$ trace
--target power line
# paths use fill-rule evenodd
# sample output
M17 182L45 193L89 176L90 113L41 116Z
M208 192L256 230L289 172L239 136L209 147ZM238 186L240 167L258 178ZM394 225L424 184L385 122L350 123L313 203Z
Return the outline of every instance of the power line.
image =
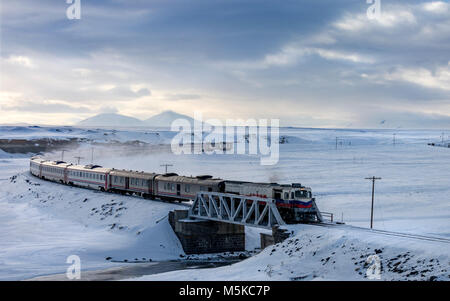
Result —
M374 177L364 178L368 180L372 180L372 195L371 212L371 216L370 227L372 230L373 226L373 216L374 198L374 192L375 182L376 180L380 180L382 179L381 177L377 177L373 176Z
M172 167L174 165L170 164L163 164L159 166L164 167L165 167L165 172L167 175L168 167Z

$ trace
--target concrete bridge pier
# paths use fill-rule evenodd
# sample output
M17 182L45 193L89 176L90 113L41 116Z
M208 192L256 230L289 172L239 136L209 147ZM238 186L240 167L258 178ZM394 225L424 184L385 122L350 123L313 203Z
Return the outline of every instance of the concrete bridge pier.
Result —
M179 239L186 254L198 254L215 253L235 251L245 251L245 229L243 225L234 224L222 222L206 220L193 220L188 218L188 210L176 210L169 212L169 222L172 228Z

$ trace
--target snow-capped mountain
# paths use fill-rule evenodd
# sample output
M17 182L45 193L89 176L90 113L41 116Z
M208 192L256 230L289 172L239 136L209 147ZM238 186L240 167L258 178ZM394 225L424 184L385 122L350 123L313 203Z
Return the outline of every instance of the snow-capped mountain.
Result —
M81 121L76 125L83 126L114 126L118 127L135 126L142 126L144 125L142 121L136 118L131 117L123 115L112 113L105 113L103 114L99 114Z
M133 117L112 113L99 114L81 121L76 124L79 126L93 126L116 127L171 127L172 122L177 119L183 119L188 120L192 125L194 120L194 119L188 116L171 111L165 111L161 113L149 118L145 120L141 120Z
M183 119L188 120L193 126L194 119L188 116L174 112L169 110L170 111L165 111L161 113L143 121L146 126L157 127L170 127L173 121L177 120L178 119Z

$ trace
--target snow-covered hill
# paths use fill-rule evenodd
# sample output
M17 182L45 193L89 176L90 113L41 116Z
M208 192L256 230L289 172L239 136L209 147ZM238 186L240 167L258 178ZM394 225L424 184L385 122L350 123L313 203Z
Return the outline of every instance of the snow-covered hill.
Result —
M294 233L292 237L283 242L267 248L259 254L231 266L202 270L177 271L166 273L135 278L129 280L187 281L216 280L239 281L243 279L248 281L331 280L369 280L367 272L371 266L376 267L377 263L373 256L377 256L379 260L379 280L387 281L396 280L431 280L450 281L450 258L448 250L449 243L430 242L404 238L392 237L343 226L339 228L329 228L310 225L294 225L287 228Z
M179 259L184 253L177 238L171 229L166 218L168 211L179 207L179 205L159 202L153 202L142 199L98 192L79 188L73 188L37 179L26 172L16 173L17 160L2 163L0 186L0 259L0 280L24 279L47 274L64 273L67 267L66 259L71 253L80 257L83 270L97 269L115 266L111 261L131 262L138 261L144 262ZM3 178L12 174L17 175L10 178ZM28 163L28 159L22 161Z

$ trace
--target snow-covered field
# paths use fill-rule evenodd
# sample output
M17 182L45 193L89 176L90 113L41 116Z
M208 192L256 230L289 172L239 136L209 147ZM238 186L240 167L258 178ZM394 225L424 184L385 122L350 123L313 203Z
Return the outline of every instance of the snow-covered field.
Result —
M174 164L168 170L186 175L209 174L226 179L279 182L284 183L300 182L312 188L321 211L334 212L336 221L342 219L349 225L369 227L371 184L365 177L374 176L383 177L376 184L374 223L376 229L404 232L450 238L450 149L426 145L438 141L441 131L375 130L330 130L285 128L280 131L286 143L280 145L280 162L273 166L262 166L258 156L238 155L174 155L167 149L94 146L94 163L109 167L164 172L163 163ZM177 205L101 193L44 182L27 175L28 160L0 152L0 279L23 279L41 275L64 272L68 265L65 261L67 256L74 254L81 256L82 268L92 269L114 266L106 257L121 261L178 259L183 252L164 216ZM142 279L252 280L266 279L281 280L321 279L344 280L365 279L365 259L377 250L382 263L382 279L428 279L432 277L448 281L449 257L449 244L390 237L346 227L333 228L299 225L291 228L295 234L290 240L234 265L208 270L180 271L148 276ZM162 131L122 131L118 139L105 140L113 131L61 128L65 134L102 142L139 140L154 144L167 143L174 133ZM88 164L92 155L91 144L78 149L65 151L65 159L76 163L75 156L82 156ZM25 137L16 126L12 132L7 128L0 128L0 139ZM250 231L247 237L253 248L257 246L258 231ZM39 128L39 133L29 133L27 140L45 136L46 129ZM61 152L53 152L46 157L57 159L61 157ZM12 181L8 178L18 174L17 178ZM145 139L146 135L159 138Z

